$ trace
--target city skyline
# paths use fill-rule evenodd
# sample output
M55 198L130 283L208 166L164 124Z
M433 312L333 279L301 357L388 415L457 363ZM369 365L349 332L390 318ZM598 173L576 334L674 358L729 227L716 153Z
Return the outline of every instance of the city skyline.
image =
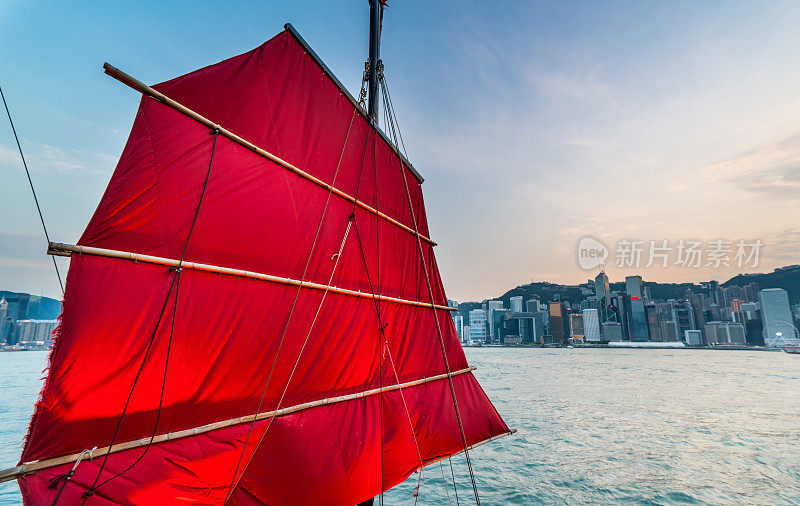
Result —
M800 303L790 304L788 291L782 288L761 288L758 281L750 280L743 286L735 284L724 286L715 281L685 287L681 293L666 293L654 283L645 283L640 275L628 276L618 289L609 289L608 275L601 271L595 278L577 286L560 288L579 288L579 292L564 292L557 289L547 293L513 290L498 298L460 304L448 300L450 305L460 310L452 318L463 345L476 346L490 345L501 346L628 346L759 347L778 348L789 345L800 345L800 334L795 323L800 316Z
M591 234L611 246L621 240L761 240L765 244L758 268L721 267L624 269L607 263L607 273L616 280L638 273L653 281L674 282L729 278L739 272L763 272L796 263L800 234L793 211L800 196L797 169L800 158L800 70L788 64L800 49L795 23L800 6L787 1L758 6L735 2L723 9L683 1L661 6L588 6L568 10L557 4L392 2L384 30L383 61L410 158L426 179L424 189L432 238L438 242L437 259L449 297L469 301L533 280L576 284L588 276L576 265L575 248L581 237ZM179 6L109 8L82 4L42 9L11 1L0 6L0 38L8 49L0 58L8 72L2 84L17 125L53 240L75 242L91 216L126 139L139 98L101 74L102 61L116 63L148 83L162 81L258 45L291 20L352 92L357 89L366 55L366 10L360 1L335 5L309 1L247 8L196 6L190 16ZM0 275L10 289L58 297L59 291L8 124L0 126L0 165L5 183L0 191ZM199 31L215 35L198 39Z

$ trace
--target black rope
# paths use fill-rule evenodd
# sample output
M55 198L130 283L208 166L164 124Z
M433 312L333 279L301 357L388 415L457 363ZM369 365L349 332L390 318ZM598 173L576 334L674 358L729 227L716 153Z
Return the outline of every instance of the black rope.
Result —
M357 221L354 221L354 225L360 252L374 306L375 306L379 327L379 337L380 343L379 350L379 362L380 366L379 373L380 385L382 388L382 355L381 351L385 345L391 359L391 352L385 330L388 325L383 323L380 299L376 295L376 290L371 278L370 272L358 226ZM376 214L376 257L378 260L377 279L378 291L380 291L380 260L379 221ZM418 444L414 433L415 429L405 406L411 432L420 460L420 474L422 471L422 460ZM377 211L379 201L377 179L377 162L375 165L375 189L376 209ZM381 433L381 439L383 434L382 415L382 391L379 395L381 402L381 411L380 415ZM381 490L383 490L383 455L381 455ZM373 135L373 149L376 149L376 137ZM379 500L382 504L383 496L382 492L379 496ZM399 393L402 397L402 388ZM406 401L403 399L404 407ZM355 216L355 209L352 215Z
M396 130L395 144L398 148L402 148L403 153L406 158L408 158L401 131L397 122L396 116L391 97L384 75L379 76L382 89L385 94L384 103L385 101L385 109L389 110L393 125ZM400 144L398 145L398 140L399 138Z
M338 176L342 161L356 113L354 108L342 147L339 160L334 174L317 228L296 293L284 324L279 344L258 403L255 412L256 416L260 411L280 354L285 337L307 275L311 260L318 241L331 197ZM228 502L237 481L237 475L257 420L255 416L252 421L229 486L225 502ZM266 434L266 429L258 442L259 447ZM268 425L267 431L271 425L272 417ZM365 151L367 142L365 139Z
M48 488L53 489L57 488L59 483L63 481L62 485L58 489L57 495L55 497L51 505L55 506L61 495L67 483L71 478L76 470L74 468L66 473L61 474L57 475L49 480Z
M405 174L405 166L399 159L401 172L408 202L413 221L414 227L417 237L418 248L422 265L425 275L426 282L438 336L443 358L448 376L448 381L461 436L475 499L477 505L481 505L470 457L466 438L454 386L448 361L442 332L436 311L434 299L430 277L422 248L421 241L419 237L419 229ZM382 89L384 91L388 109L390 109L390 117L394 116L394 111L391 105L391 101L388 95L388 87L386 86L385 79L381 79ZM394 130L395 121L391 121L392 127Z
M182 266L187 248L198 218L200 209L207 189L219 134L219 130L215 130L210 133L214 136L214 140L209 165L200 196L184 246L177 267L169 269L174 273L168 292L135 379L130 391L110 444L109 449L113 446L128 408L134 391L143 370L151 349L174 287L175 291L175 298L172 315L160 395L159 400L156 419L151 436L144 450L135 461L122 471L107 479L98 485L99 479L106 465L110 451L105 454L103 461L91 487L82 494L82 504L95 493L97 489L127 472L142 460L153 443L161 417L170 354L174 331L174 327L178 301L178 295Z
M356 209L363 172L365 157L369 139L366 137L364 145L364 149L362 153L362 157L356 190L353 200L353 206L352 211L348 219L348 223L355 224ZM275 412L270 418L266 428L262 434L250 458L242 471L241 476L243 476L246 470L266 436L268 431L270 428L280 406L283 395L277 405ZM238 481L236 477L236 470L232 479L233 480L227 494L224 504L226 504L232 495L233 489ZM273 369L284 338L286 333L286 328L288 328L288 318L280 344L273 363ZM318 226L317 234L319 234L325 214L324 211ZM316 235L314 243L312 245L312 249L307 260L307 265L310 261L311 255L313 252L313 248L316 244ZM299 292L303 285L301 279L301 283L298 287L298 291L295 298L295 304L299 296ZM341 160L343 156L346 145L346 140L340 156L339 164L341 164ZM329 201L333 186L332 184L329 190L328 200L326 200L326 210L327 208L327 202ZM321 306L324 301L324 296L317 309L317 313L321 308ZM299 361L300 356L298 356L295 362L295 369ZM284 395L288 387L288 381L284 388ZM262 399L266 391L267 385L265 385L264 391L262 394ZM336 174L338 174L339 166L338 164L337 167ZM367 129L367 137L368 135L371 129ZM251 424L251 431L255 421L255 419L252 426ZM244 449L243 447L242 456L244 453ZM351 126L353 120L351 117ZM294 306L293 304L292 311L293 313ZM304 348L304 346L301 350L301 354ZM304 273L303 278L307 275ZM291 319L291 311L289 317ZM348 130L348 137L349 135L349 128ZM310 336L310 329L308 334ZM240 462L242 457L240 456ZM289 379L291 379L291 374Z
M379 386L381 389L379 396L379 421L381 448L383 445L383 437L384 433L383 422L383 351L385 345L388 353L388 343L385 337L385 330L386 326L383 323L380 307L380 299L377 300L378 334L379 344L378 348L379 380ZM380 264L380 218L376 211L375 215L376 225L376 252L377 266L376 281L379 293L381 289ZM375 168L374 175L375 210L379 211L379 198L376 147L376 136L373 135L373 160ZM379 506L383 506L384 472L384 464L383 451L381 451L381 492L379 495ZM381 32L382 30L382 22L383 8L381 8ZM376 295L373 291L373 299ZM379 43L380 41L380 30L379 32Z
M50 240L43 216L30 174L12 118L1 87L0 88L0 96L2 99L7 115L18 149L33 196L40 220L48 246L50 245ZM51 256L55 270L57 275L63 298L64 294L64 287L60 273L56 261L55 256Z
M456 479L455 479L453 467L452 463L452 459L448 456L449 467L450 467L453 484L457 506L460 504L456 485Z

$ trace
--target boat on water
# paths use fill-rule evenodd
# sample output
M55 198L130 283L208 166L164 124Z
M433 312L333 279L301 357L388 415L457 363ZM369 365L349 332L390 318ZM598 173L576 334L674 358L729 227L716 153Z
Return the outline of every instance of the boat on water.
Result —
M422 177L400 151L379 53L382 2L371 0L370 52L361 97L353 98L291 25L256 49L151 87L106 63L105 72L143 95L130 135L98 208L77 244L49 243L49 254L71 257L61 316L46 380L26 437L19 465L0 472L0 481L17 479L25 504L309 504L352 505L367 502L416 473L418 484L427 465L448 466L453 455L465 460L472 478L469 449L511 432L477 382L460 345L436 262L422 195ZM383 98L386 129L379 126L379 97ZM474 478L467 494L480 502Z
M794 354L800 354L800 345L794 344L787 344L787 345L783 347L783 351L787 353Z

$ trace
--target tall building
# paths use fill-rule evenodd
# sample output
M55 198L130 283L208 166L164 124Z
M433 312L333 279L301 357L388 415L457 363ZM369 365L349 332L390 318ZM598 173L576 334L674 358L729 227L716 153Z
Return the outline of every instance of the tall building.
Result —
M549 320L546 311L541 310L536 312L532 313L534 320L534 342L539 343L541 342L544 335L548 333L548 326Z
M661 337L659 323L659 315L657 305L651 302L645 305L645 311L648 327L650 338L653 341L662 341Z
M765 289L760 291L759 295L763 325L763 333L766 346L783 346L789 343L796 343L800 344L800 339L798 339L797 330L794 326L788 299L788 295L785 290L778 288Z
M693 308L690 302L686 301L677 301L673 309L673 319L676 324L677 335L683 339L686 330L699 330L696 326L693 312Z
M756 302L748 302L741 305L741 311L739 315L741 319L740 323L744 323L745 329L746 341L749 346L765 346L762 320L761 319L761 313L758 307L760 305Z
M517 313L523 313L523 296L515 296L510 298L510 308L512 312Z
M628 276L625 278L627 295L626 302L629 309L628 312L629 333L631 341L649 341L649 335L647 319L644 308L643 292L642 287L642 277L638 276Z
M582 313L585 338L587 342L600 342L601 340L599 318L597 309L584 309Z
M456 331L459 337L459 340L463 341L463 334L462 330L463 322L463 317L456 311L452 311L451 314ZM458 302L447 298L447 306L458 309Z
M17 342L15 322L26 318L30 299L30 295L26 293L4 292L0 292L7 305L5 318L3 319L0 331L0 341L4 341L8 344L16 344Z
M507 310L502 322L503 329L501 333L502 339L501 343L530 343L535 342L536 328L536 323L534 313L522 312L516 313Z
M5 336L3 332L3 328L5 324L8 311L8 304L3 297L0 301L0 344L6 343Z
M484 342L486 341L487 333L487 322L486 311L482 309L472 309L469 313L470 340Z
M751 282L743 287L745 298L745 302L758 302L758 295L760 290L758 282Z
M541 311L540 302L538 299L531 299L526 302L526 311L528 312L535 313Z
M739 299L745 299L745 292L743 288L736 285L731 285L731 286L723 288L724 304L721 304L722 307L731 307L732 300Z
M602 340L607 342L616 341L623 341L623 332L621 323L611 322L605 322L601 324L602 332Z
M660 338L664 341L679 341L678 336L676 323L672 320L663 320L659 322Z
M594 281L595 291L595 297L598 304L597 309L599 310L598 314L601 323L612 320L611 312L612 310L609 278L602 270L597 276Z
M490 332L487 336L487 342L490 342L502 344L507 333L508 329L504 322L513 314L510 310L502 308L496 308L491 310L487 317L489 324Z
M684 334L684 340L687 346L698 346L702 345L702 335L700 330L686 330Z
M494 325L495 320L494 315L495 310L503 309L503 302L499 300L490 300L485 303L486 314L488 327L486 337L487 342L498 340L499 333Z
M463 316L457 313L454 313L453 318L455 327L460 341L465 342L463 327L464 327L463 322Z
M58 320L18 320L16 323L16 342L46 341L51 339L51 334L58 324Z
M583 318L582 314L570 314L569 317L570 334L570 338L581 341L585 341L585 332Z
M566 337L566 309L561 301L553 301L549 303L549 326L553 341L554 344L564 344Z
M709 345L727 345L731 344L738 345L743 345L746 343L745 336L745 327L742 323L715 321L717 322L710 322L705 325L705 334L706 340Z

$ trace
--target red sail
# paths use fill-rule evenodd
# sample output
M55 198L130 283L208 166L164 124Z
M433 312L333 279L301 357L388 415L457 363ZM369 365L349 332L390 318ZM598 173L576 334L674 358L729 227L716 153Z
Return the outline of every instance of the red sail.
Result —
M89 490L88 504L218 504L230 494L232 504L357 504L397 484L421 466L509 431L470 372L448 310L431 308L428 281L435 305L447 305L428 232L420 181L294 32L288 29L255 50L158 85L156 90L305 172L301 175L149 96L143 98L130 136L106 192L78 245L234 269L222 273L163 265L89 253L72 255L65 296L62 328L52 355L49 375L33 418L21 462L45 461L115 444L129 445L102 458L85 454L69 480L57 479L74 466L74 458L19 478L23 496L28 504L51 504L61 487L61 503L74 504ZM251 415L289 408L252 422ZM373 292L394 299L374 300ZM459 417L450 391L456 394ZM300 288L287 280L304 281Z

